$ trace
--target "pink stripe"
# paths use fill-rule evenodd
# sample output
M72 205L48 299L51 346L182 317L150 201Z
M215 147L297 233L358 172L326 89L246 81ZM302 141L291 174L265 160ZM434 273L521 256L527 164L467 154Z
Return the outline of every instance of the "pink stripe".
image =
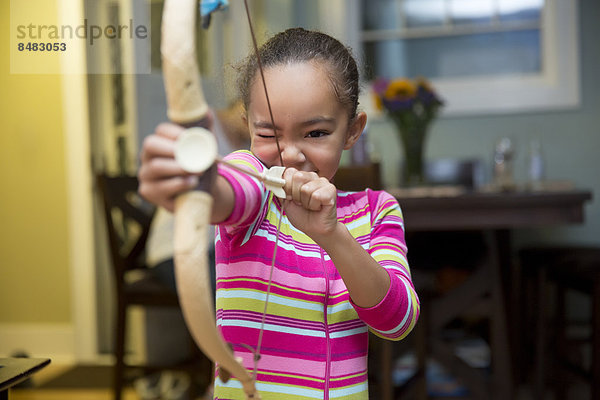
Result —
M259 262L244 261L232 263L228 266L218 267L219 277L225 279L236 278L263 279L268 277L270 265ZM284 271L278 268L274 273L277 283L285 282L284 287L298 288L297 282L302 282L302 290L322 297L325 285L324 279L322 275L318 277L303 276L296 273ZM239 274L243 271L243 275Z
M362 375L363 374L354 377L341 380L337 380L331 381L329 386L331 389L342 388L354 385L359 384L367 380L367 376L366 374Z
M281 356L271 355L263 351L258 365L259 369L281 373L283 371L290 374L294 374L316 378L323 378L324 374L324 360L312 360L297 358L291 358L287 356ZM253 368L253 355L246 350L239 350L236 347L235 356L243 358L243 365L247 368Z
M335 378L354 374L360 371L366 371L367 367L367 355L359 357L338 361L332 362L331 367L331 376Z
M324 335L321 332L321 337L316 337L305 335L296 335L268 330L263 331L263 345L262 354L279 355L292 359L301 358L324 361L326 356ZM246 344L255 347L258 339L258 329L243 327L235 327L235 329L223 325L222 330L226 341L234 345Z

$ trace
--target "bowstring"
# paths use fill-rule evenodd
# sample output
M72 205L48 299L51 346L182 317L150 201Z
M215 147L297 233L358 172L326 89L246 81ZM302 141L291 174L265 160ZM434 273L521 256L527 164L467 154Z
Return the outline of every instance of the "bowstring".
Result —
M281 201L281 214L278 221L274 247L273 251L268 284L261 321L256 349L254 355L254 364L253 375L256 380L258 365L261 355L261 349L266 318L268 304L271 291L273 275L279 240L281 224L284 214L284 205ZM268 93L261 60L255 35L248 5L248 1L244 0L244 2L249 28L253 44L254 52L257 60L257 64L263 84L263 88L265 95L271 122L281 165L284 166L280 144L277 134L277 130Z

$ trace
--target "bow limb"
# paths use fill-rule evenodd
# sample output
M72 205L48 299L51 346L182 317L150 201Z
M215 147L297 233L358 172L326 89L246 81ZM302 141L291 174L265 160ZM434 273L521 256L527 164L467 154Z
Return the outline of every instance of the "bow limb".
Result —
M202 351L222 368L233 374L236 378L242 382L247 398L259 398L257 393L252 375L235 359L231 350L225 343L215 326L214 306L211 294L211 289L207 258L208 234L208 227L213 200L209 193L201 191L193 191L177 197L175 209L175 230L174 245L177 288L181 306L187 326L195 341Z
M163 12L161 49L163 74L168 107L168 116L171 121L181 124L195 123L205 117L209 110L201 87L199 69L197 63L195 47L197 0L165 0Z
M210 286L207 256L208 228L213 201L208 191L190 191L177 197L175 208L174 259L178 294L183 314L191 334L199 348L214 362L241 381L247 398L259 398L252 374L237 360L215 326L214 306ZM195 30L198 0L165 0L162 25L162 39L161 48L165 88L167 97L169 119L176 123L189 125L202 120L207 114L209 110L200 85L200 76L196 61L195 42ZM208 172L203 175L210 181Z

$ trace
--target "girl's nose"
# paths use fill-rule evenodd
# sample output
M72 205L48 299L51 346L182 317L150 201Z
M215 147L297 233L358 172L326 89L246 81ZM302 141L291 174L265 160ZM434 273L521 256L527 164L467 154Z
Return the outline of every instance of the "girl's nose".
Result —
M299 165L305 162L306 158L304 154L301 149L296 145L292 143L282 143L281 153L283 161L285 166L292 167Z

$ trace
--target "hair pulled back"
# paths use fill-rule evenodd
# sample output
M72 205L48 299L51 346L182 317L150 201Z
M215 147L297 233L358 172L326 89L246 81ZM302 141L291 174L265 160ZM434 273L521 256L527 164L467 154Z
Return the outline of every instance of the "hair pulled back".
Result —
M326 68L334 91L338 101L348 109L350 119L354 118L357 112L359 93L359 74L357 65L350 49L334 38L326 34L316 31L311 31L301 28L291 28L277 34L272 37L259 48L259 55L264 69L279 65L317 61L321 61ZM252 52L246 59L241 67L237 83L244 106L247 110L250 102L250 90L255 78L259 75L257 58Z

